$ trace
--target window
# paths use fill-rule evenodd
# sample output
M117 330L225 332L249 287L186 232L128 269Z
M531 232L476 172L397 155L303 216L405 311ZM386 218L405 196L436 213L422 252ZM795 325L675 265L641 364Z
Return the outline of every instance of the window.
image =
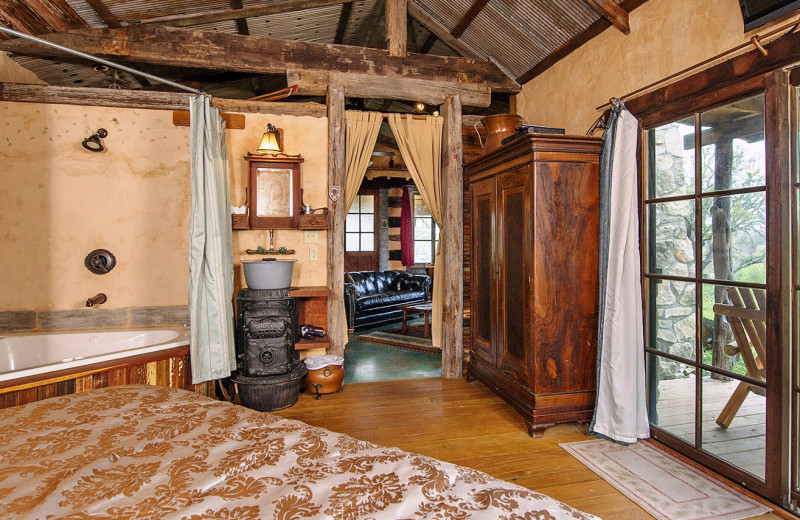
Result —
M346 217L345 226L345 252L371 252L375 251L375 199L374 195L357 195Z
M416 193L413 196L414 232L413 231L414 240L414 262L418 264L429 264L433 262L439 237L439 228L436 224L430 212L424 203L420 194Z

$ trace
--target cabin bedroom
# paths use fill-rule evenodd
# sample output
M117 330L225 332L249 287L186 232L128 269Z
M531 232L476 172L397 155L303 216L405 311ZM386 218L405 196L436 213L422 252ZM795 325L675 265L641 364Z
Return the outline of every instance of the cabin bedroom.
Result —
M15 519L632 519L685 520L795 519L800 505L800 0L198 0L34 0L0 2L0 502L0 518Z

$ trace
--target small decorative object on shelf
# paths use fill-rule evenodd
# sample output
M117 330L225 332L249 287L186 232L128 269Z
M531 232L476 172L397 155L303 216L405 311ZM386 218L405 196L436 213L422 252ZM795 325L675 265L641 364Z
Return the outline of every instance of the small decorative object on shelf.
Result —
M325 332L323 328L308 324L300 324L300 335L307 339L312 339L315 337L325 337Z
M266 249L259 245L256 249L247 249L245 253L252 255L258 254L265 255L288 255L295 254L295 249L288 249L284 247L277 249L269 248L271 249Z

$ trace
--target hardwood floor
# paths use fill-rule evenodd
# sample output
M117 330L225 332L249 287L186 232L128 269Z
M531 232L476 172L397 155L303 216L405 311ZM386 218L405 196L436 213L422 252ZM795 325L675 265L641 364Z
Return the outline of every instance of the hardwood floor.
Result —
M533 439L528 436L522 418L480 383L436 378L430 379L351 384L345 386L342 393L325 395L318 401L304 392L294 407L274 413L321 427L345 433L357 438L418 453L480 470L497 477L549 495L577 508L604 518L617 520L652 519L650 515L559 447L558 443L584 440L587 426L571 423L549 428L542 438ZM779 518L772 513L756 518L763 520Z

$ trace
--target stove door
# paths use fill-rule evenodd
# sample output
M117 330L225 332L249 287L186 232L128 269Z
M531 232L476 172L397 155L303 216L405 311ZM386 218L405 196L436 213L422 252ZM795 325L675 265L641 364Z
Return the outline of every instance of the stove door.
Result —
M292 360L290 355L291 345L280 339L276 340L267 338L250 338L246 340L246 349L244 357L244 364L242 372L247 376L263 376L284 374L290 371L292 367Z

